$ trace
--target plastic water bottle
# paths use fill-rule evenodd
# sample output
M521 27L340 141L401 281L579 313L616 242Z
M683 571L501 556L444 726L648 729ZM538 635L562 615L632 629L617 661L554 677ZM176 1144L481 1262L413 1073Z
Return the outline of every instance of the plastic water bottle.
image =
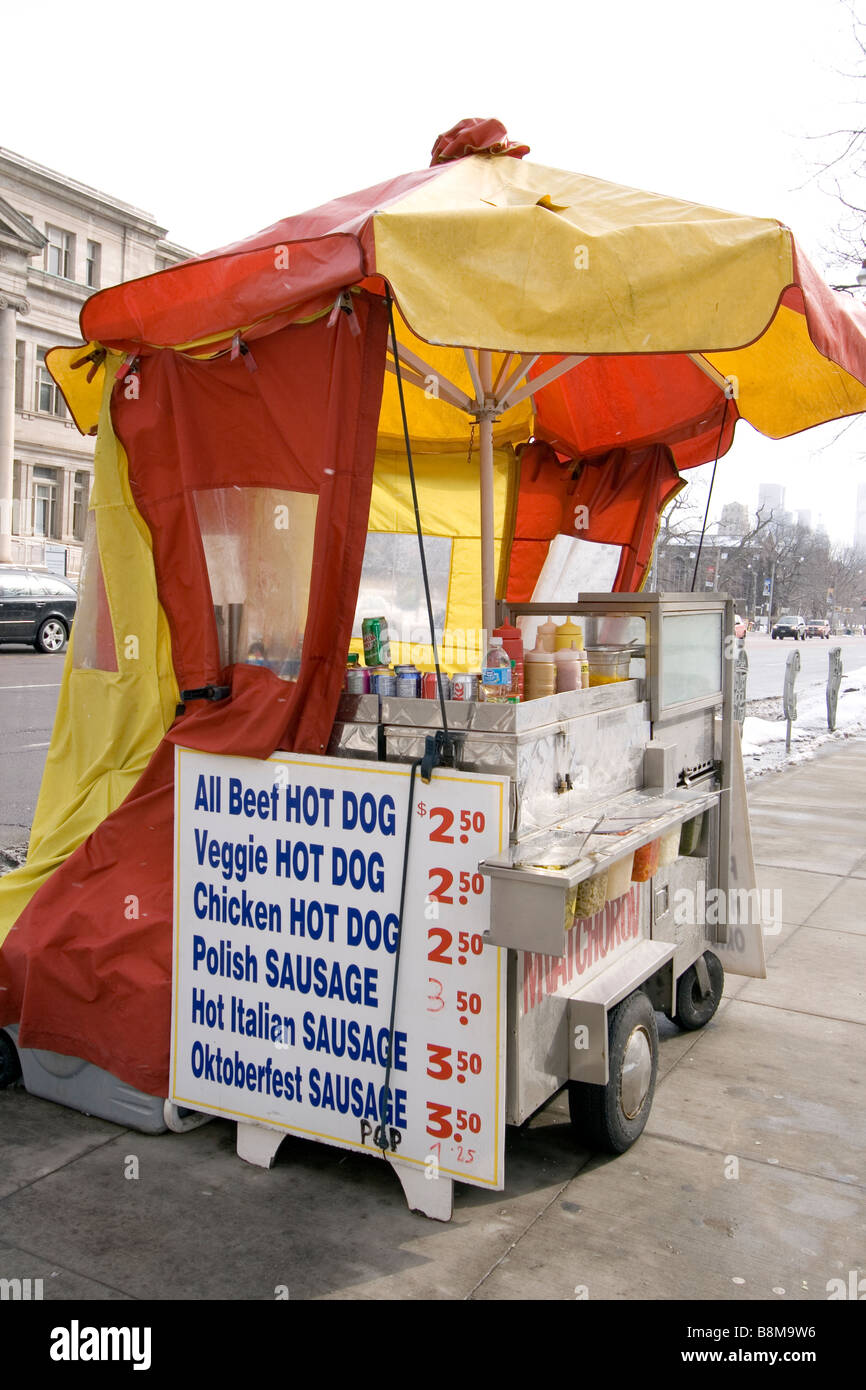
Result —
M505 703L511 693L511 661L504 648L503 639L499 637L491 637L482 672L482 683L485 702Z

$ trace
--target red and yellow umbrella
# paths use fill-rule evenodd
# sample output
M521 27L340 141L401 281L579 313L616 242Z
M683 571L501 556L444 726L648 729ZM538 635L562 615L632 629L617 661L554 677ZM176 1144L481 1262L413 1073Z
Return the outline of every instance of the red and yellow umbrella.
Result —
M559 458L593 464L568 502L592 495L598 537L590 524L583 537L631 543L631 561L620 573L620 587L637 586L647 561L658 510L679 485L678 473L728 450L738 417L774 439L866 409L866 313L823 283L783 225L531 163L496 121L468 120L438 139L431 166L278 222L253 236L150 277L106 289L83 306L82 329L91 345L140 356L168 349L200 357L225 352L239 335L246 344L291 323L328 312L346 291L390 289L402 317L398 349L410 391L409 424L417 449L464 453L471 421L479 424L484 627L491 627L494 592L494 533L508 523L494 520L493 449L533 437L552 446ZM51 364L83 429L95 425L102 384L69 367L82 353L54 352ZM403 436L393 375L387 378L380 421L380 447L395 447ZM515 582L526 588L541 560L524 555ZM521 487L523 522L532 531L533 494Z

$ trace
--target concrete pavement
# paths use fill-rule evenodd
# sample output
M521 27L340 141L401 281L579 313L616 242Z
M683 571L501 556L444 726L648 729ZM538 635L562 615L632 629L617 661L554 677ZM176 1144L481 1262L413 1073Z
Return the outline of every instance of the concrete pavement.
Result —
M620 1159L596 1158L574 1146L563 1094L507 1140L505 1191L457 1187L453 1222L445 1226L408 1212L396 1179L382 1164L310 1142L287 1137L271 1172L249 1167L235 1156L234 1127L221 1119L187 1135L145 1136L29 1096L21 1089L0 1092L0 1278L43 1278L45 1299L272 1299L281 1285L292 1300L575 1299L827 1300L827 1281L866 1275L866 1113L863 1058L866 1039L866 836L862 809L866 784L866 741L852 741L751 786L749 798L760 885L782 891L782 930L766 939L769 969L765 982L729 977L719 1013L703 1032L685 1034L660 1017L661 1059L655 1102L645 1134Z

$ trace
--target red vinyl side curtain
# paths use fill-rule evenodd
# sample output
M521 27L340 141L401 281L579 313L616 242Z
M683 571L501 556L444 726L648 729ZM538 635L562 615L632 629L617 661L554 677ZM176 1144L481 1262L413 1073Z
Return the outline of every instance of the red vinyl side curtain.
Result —
M506 599L516 603L530 599L553 537L561 533L587 541L621 545L622 553L614 585L615 592L639 591L649 564L659 515L665 505L683 484L668 448L659 444L640 449L616 449L594 459L562 461L547 443L532 443L521 451L519 493Z
M135 389L118 382L113 400L114 425L128 452L131 487L152 533L158 593L170 621L174 661L181 689L225 681L232 695L217 703L195 701L170 729L132 793L47 880L31 900L0 952L0 1025L20 1021L20 1044L85 1058L146 1093L167 1095L170 1030L174 796L174 743L226 754L267 757L278 747L317 752L327 745L344 670L364 549L384 367L387 318L382 301L355 297L356 333L345 315L283 330L256 344L254 370L239 356L191 364L168 351L145 360ZM295 680L243 660L221 665L211 593L195 506L195 493L221 488L252 489L284 489L315 500L315 531L302 657Z

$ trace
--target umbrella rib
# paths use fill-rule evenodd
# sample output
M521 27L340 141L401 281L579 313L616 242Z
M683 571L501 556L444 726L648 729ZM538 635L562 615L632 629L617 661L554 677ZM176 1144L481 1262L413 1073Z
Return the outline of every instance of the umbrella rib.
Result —
M513 407L551 382L557 379L587 359L585 355L574 355L566 357L533 380L527 380L524 386L519 388L512 393L507 393L498 403L498 408L505 408L506 400L509 408Z
M504 407L512 390L516 387L518 383L538 360L539 354L527 354L521 356L517 365L508 378L500 396L498 381L494 390L494 394L499 404Z
M399 352L401 366L406 363L415 370L423 380L425 388L432 382L436 394L457 408L471 415L475 413L477 407L470 397L441 373L404 345L400 343ZM389 337L389 350L394 356L393 339Z
M736 399L735 378L725 376L699 353L688 353L689 360L696 366L729 398L733 395Z
M501 386L506 379L506 375L510 370L514 361L515 353L509 352L504 356L494 384L492 393L495 399L499 396Z
M485 396L481 381L478 365L474 353L472 349L464 347L463 351L475 392L477 404L482 407L485 403Z

